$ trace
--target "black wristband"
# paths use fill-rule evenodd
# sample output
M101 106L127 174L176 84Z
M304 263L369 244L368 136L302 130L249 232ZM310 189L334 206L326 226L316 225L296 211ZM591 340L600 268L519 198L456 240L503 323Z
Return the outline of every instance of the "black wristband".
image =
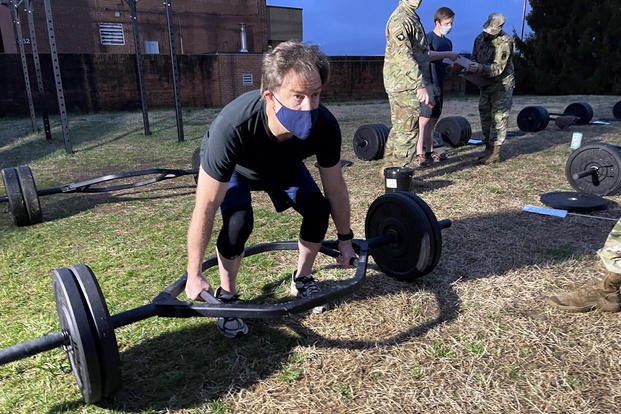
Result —
M337 233L337 237L339 241L348 241L353 239L354 237L353 229L352 231L351 228L347 234L341 234Z

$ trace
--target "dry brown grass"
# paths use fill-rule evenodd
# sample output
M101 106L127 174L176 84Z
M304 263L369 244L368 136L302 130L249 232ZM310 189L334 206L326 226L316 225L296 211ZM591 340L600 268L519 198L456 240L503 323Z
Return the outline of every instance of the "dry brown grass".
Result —
M432 207L438 218L451 218L453 226L443 231L444 245L441 261L432 273L410 285L391 280L372 268L363 287L324 316L296 317L286 323L287 327L300 335L299 345L291 351L295 380L284 380L280 371L249 388L231 390L225 399L236 412L264 413L400 413L464 413L475 412L616 413L621 402L621 320L618 314L593 313L576 315L561 313L545 305L543 297L601 277L602 268L594 253L601 246L614 222L576 217L561 219L520 212L525 203L540 205L539 195L551 191L572 191L564 176L564 167L569 151L571 131L561 131L552 122L544 132L509 138L505 146L506 161L490 167L478 166L474 161L481 147L468 146L451 151L449 161L417 173L427 184L417 192ZM367 205L384 191L377 172L381 162L358 161L346 145L345 157L356 163L345 171L352 197L354 231L362 236ZM349 140L360 123L389 122L389 109L385 103L330 106L342 125L344 140ZM560 113L569 102L584 100L592 103L596 118L611 118L611 108L619 97L515 97L510 128L516 131L515 117L525 105L541 104ZM584 133L584 143L598 141L621 144L621 122L605 126L573 126ZM475 98L448 99L444 113L468 117L476 136L480 129ZM619 217L618 196L612 196L610 209L599 214L609 217Z

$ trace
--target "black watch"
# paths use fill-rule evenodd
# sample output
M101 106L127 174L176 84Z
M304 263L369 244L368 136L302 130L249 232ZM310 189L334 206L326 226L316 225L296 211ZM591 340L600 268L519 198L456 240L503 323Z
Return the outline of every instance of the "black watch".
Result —
M337 233L337 237L339 241L348 241L353 239L354 237L354 235L353 230L350 229L348 233L344 234Z

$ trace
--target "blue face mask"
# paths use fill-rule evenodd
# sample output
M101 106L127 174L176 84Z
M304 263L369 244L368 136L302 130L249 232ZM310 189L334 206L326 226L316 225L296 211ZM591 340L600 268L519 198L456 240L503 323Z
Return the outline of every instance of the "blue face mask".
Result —
M318 108L310 110L295 110L285 107L276 97L273 92L274 99L282 106L275 114L279 122L290 132L299 139L304 140L308 138L314 124L318 117L319 112Z

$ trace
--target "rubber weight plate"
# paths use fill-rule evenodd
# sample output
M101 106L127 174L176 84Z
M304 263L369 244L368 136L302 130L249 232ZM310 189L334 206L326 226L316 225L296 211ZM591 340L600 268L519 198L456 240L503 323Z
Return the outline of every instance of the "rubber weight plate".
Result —
M621 101L618 101L613 107L613 115L615 119L621 119Z
M114 330L103 294L94 274L90 268L84 264L80 264L69 267L80 289L88 312L92 320L96 338L95 343L98 348L98 354L100 358L102 385L102 396L107 397L112 395L120 388L121 382L120 360L118 346Z
M409 282L428 273L432 264L435 244L431 226L426 214L416 201L405 192L398 191L381 195L370 205L365 221L365 235L367 240L384 235L390 232L395 233L396 241L379 246L375 246L370 249L370 253L380 269L390 277Z
M527 106L518 113L517 122L518 127L521 131L530 132L537 132L546 128L550 119L548 111L544 107L538 106Z
M197 147L193 153L192 158L192 170L197 172L194 176L195 183L198 183L198 173L200 169L201 161L201 157L200 153L201 147Z
M544 204L553 208L576 212L586 212L605 209L608 204L607 200L599 196L592 194L573 192L551 192L540 195L540 201Z
M29 219L29 224L35 224L43 222L42 216L42 212L39 198L35 182L30 167L26 165L22 165L17 167L16 168L17 176L18 178Z
M409 192L405 193L416 202L426 215L431 228L431 250L430 254L432 258L430 265L425 273L430 273L437 265L440 259L442 250L442 234L436 217L433 211L425 201L414 193Z
M603 143L595 143L585 145L571 153L566 163L565 170L565 174L568 181L573 188L579 192L602 196L617 193L621 184L621 155L619 147ZM575 178L574 176L585 171L592 171L592 173L582 178Z
M440 135L445 143L452 147L457 147L465 145L471 137L471 126L466 118L459 116L451 116L442 118L437 122L434 128L434 134Z
M12 167L2 169L2 176L8 201L9 212L12 215L14 224L21 227L30 224L28 212L22 193L16 168Z
M360 126L356 131L353 138L353 148L354 152L359 159L369 161L383 158L385 146L389 132L389 128L382 124L370 124Z
M97 335L88 312L85 306L84 300L76 281L71 271L65 268L52 270L52 280L57 312L59 317L61 329L67 334L69 343L63 347L69 360L72 371L85 402L90 403L98 401L102 396L100 359L96 342Z
M593 110L590 104L586 102L577 102L571 104L566 107L563 113L569 115L573 115L577 117L576 124L581 125L589 124L593 116Z

